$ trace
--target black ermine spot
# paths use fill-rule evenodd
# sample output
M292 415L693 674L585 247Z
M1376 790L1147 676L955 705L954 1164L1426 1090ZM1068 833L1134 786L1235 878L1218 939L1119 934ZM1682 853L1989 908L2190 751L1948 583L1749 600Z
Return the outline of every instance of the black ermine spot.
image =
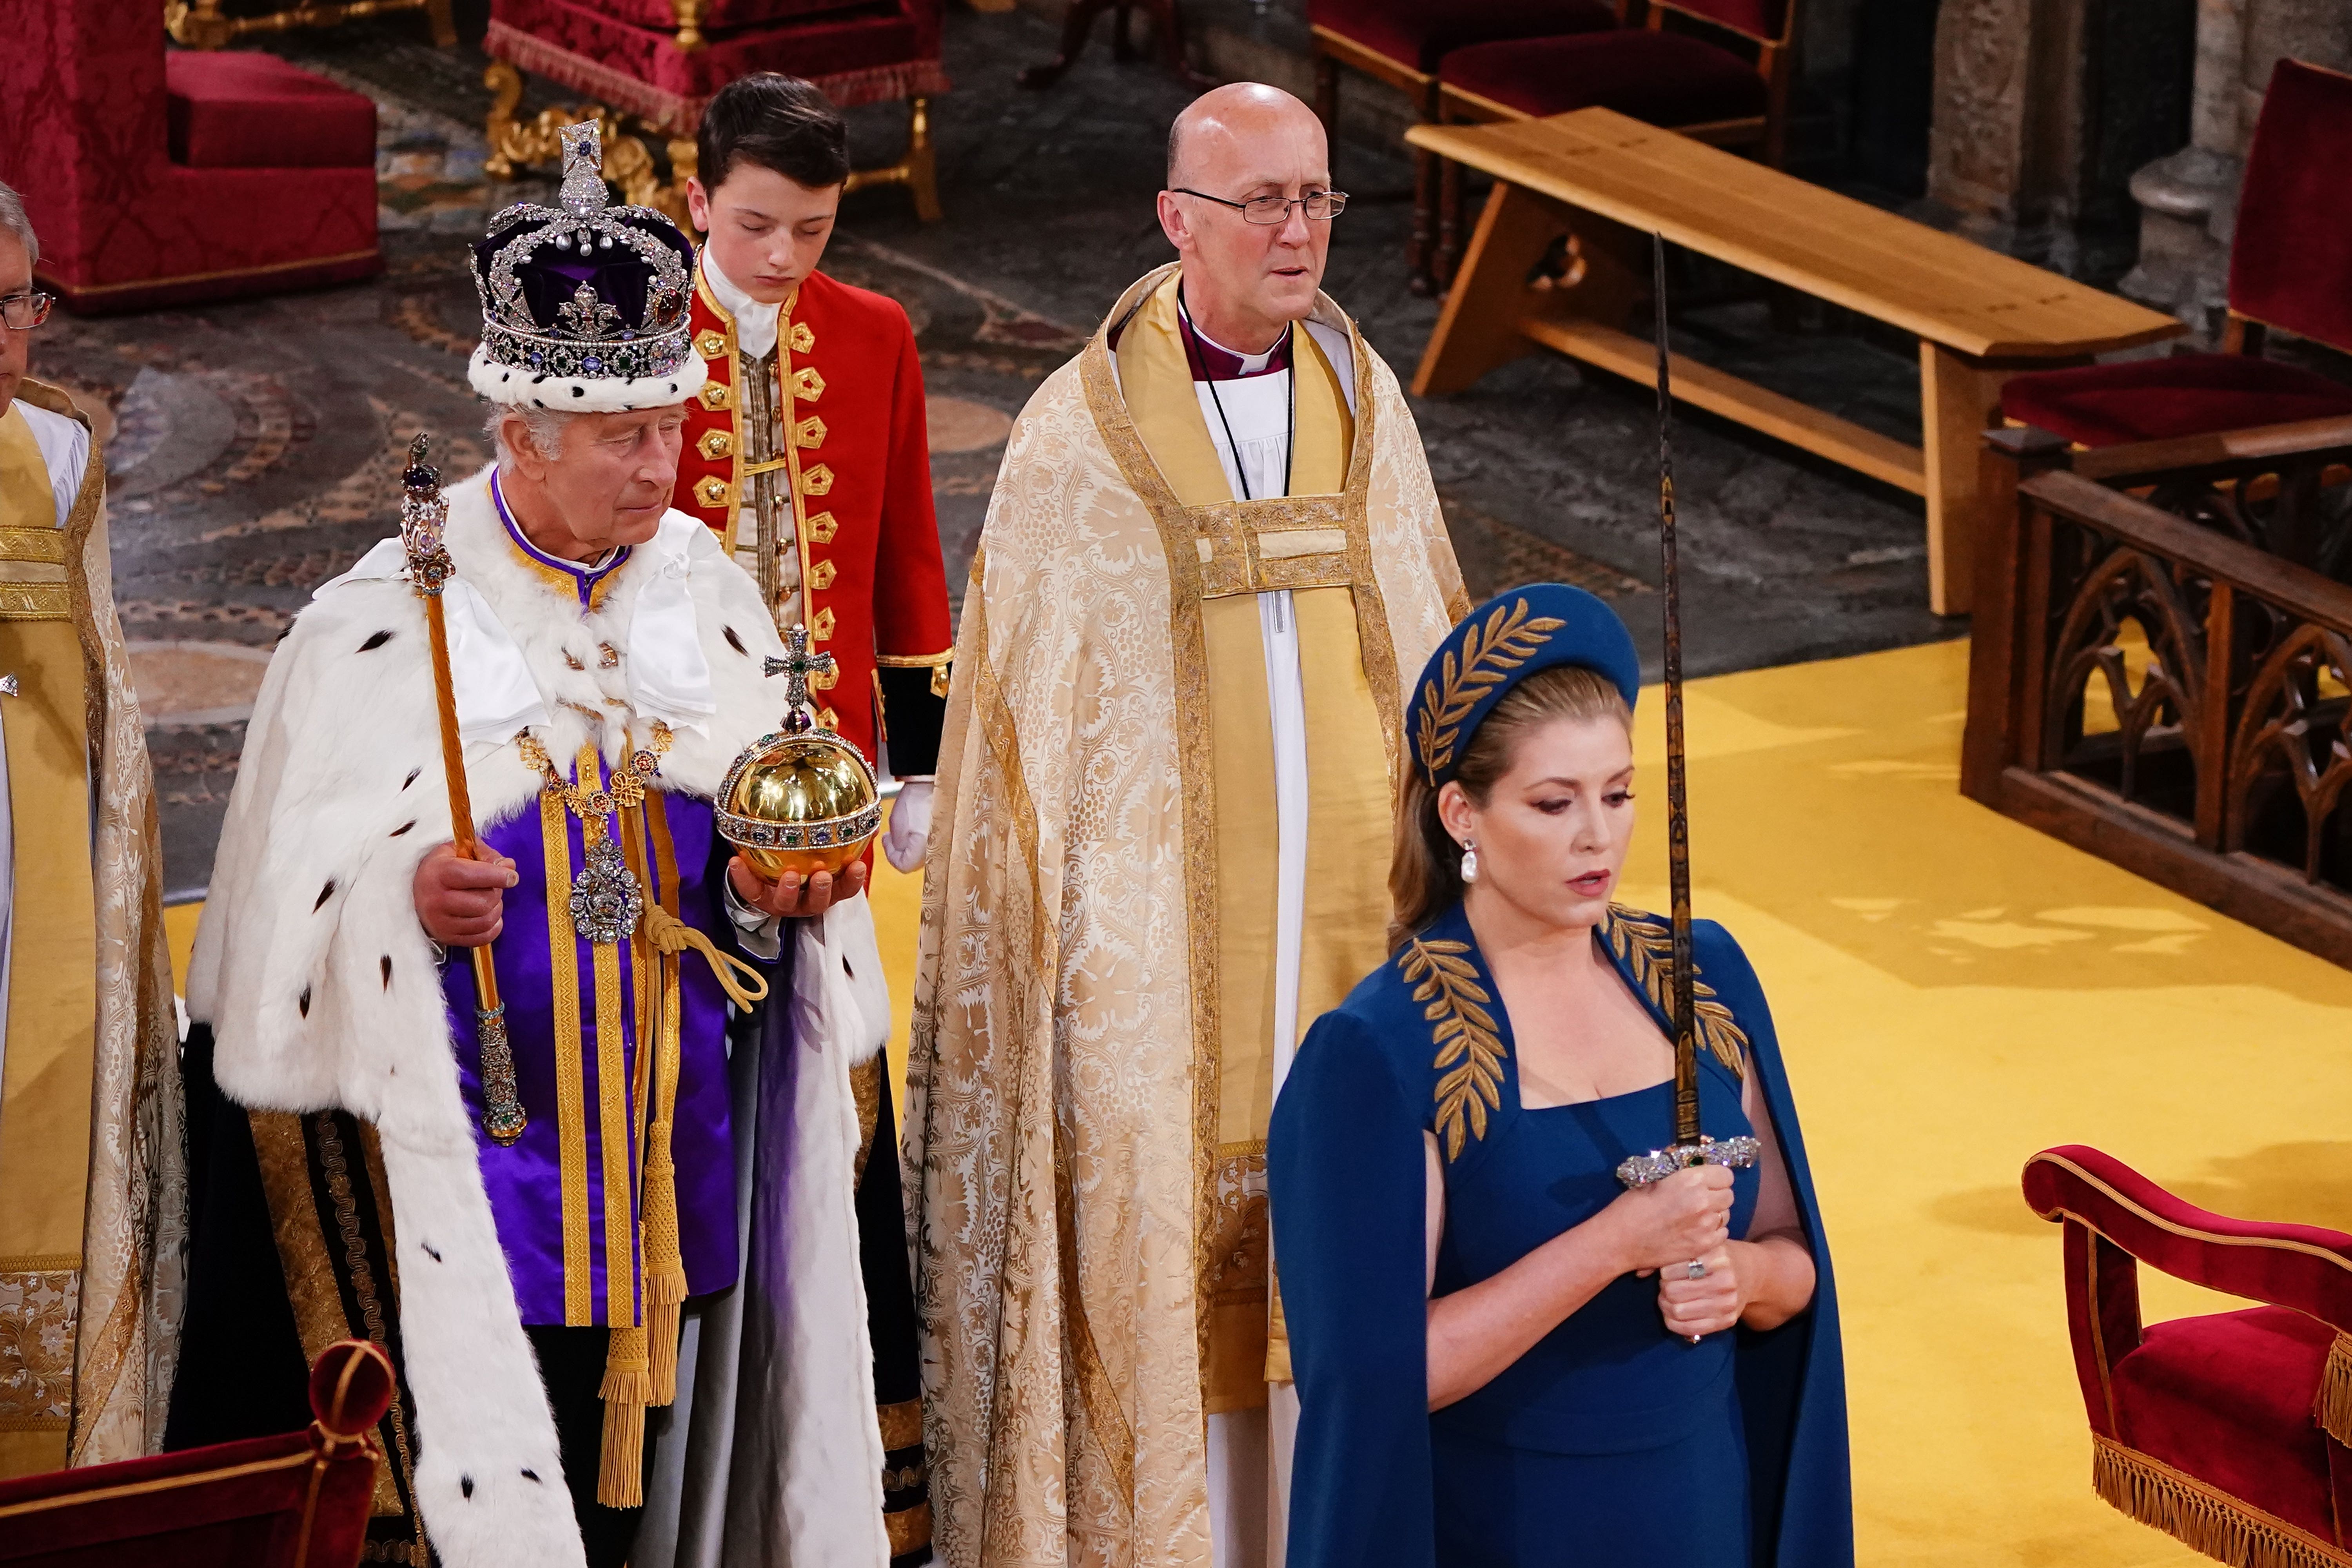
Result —
M298 1006L300 1016L306 1018L311 999L311 988L306 985L300 993L298 1001Z
M854 970L848 958L845 956L843 960L843 966L845 975L854 980L855 976Z
M391 630L380 630L370 637L362 644L358 651L363 652L372 651L383 646L391 639L394 634Z
M404 780L401 787L404 791L415 783L423 771L421 766L412 769Z
M723 626L722 631L727 641L738 653L748 657L748 649L735 630L730 626Z
M314 912L322 908L336 890L337 883L335 879L331 878L323 886L314 903Z
M529 1468L523 1468L519 1472L523 1478L536 1483L541 1483L541 1478L535 1470Z
M383 987L388 990L393 972L393 960L390 954L385 954L381 957L381 970Z
M461 1475L460 1481L461 1493L465 1499L468 1500L472 1497L475 1488L474 1482L470 1475Z
M414 828L416 825L415 819L412 819L393 830L389 836L394 837L403 836Z
M443 1256L439 1251L429 1244L420 1244L421 1247L428 1257L437 1263L443 1261Z

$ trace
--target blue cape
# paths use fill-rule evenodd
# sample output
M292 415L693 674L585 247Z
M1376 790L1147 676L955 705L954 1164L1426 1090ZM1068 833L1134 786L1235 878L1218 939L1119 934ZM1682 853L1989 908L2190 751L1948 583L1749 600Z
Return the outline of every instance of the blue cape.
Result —
M1438 1132L1442 1150L1457 1121L1474 1137L1478 1118L1442 1089L1461 1063L1436 1068L1430 1011L1395 960L1361 981L1340 1007L1318 1019L1301 1046L1273 1113L1268 1154L1276 1261L1301 1413L1294 1462L1288 1552L1290 1568L1435 1568L1427 1373L1424 1131ZM1818 1274L1814 1300L1805 1312L1769 1332L1737 1330L1736 1368L1749 1463L1754 1568L1851 1568L1853 1560L1848 1441L1834 1279L1804 1143L1762 987L1740 947L1717 923L1697 921L1694 932L1704 1050L1707 1018L1718 1002L1741 1033L1785 1160ZM1619 909L1596 938L1668 1036L1663 918ZM1510 1023L1458 904L1423 935L1456 939L1487 997L1502 1051L1500 1094L1479 1097L1488 1126L1519 1114Z

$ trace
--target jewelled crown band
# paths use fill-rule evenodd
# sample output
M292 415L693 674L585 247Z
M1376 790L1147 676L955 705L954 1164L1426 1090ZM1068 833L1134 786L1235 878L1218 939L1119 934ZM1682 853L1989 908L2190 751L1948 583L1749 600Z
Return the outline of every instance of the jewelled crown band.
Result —
M666 406L695 395L708 378L704 362L692 349L689 326L695 256L692 245L667 216L646 207L607 204L598 127L592 121L564 129L564 171L556 207L518 203L495 216L487 237L473 247L473 267L483 315L483 337L469 363L469 381L478 394L496 403L569 412L612 412Z

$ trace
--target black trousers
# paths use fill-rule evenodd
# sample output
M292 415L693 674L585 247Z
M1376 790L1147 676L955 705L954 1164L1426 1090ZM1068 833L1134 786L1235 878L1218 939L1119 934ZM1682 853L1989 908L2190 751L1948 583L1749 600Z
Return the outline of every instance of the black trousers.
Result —
M601 1465L604 1405L599 1393L604 1373L610 1331L604 1328L530 1325L525 1328L537 1357L557 1430L562 1461L584 1543L588 1568L626 1568L642 1519L643 1508L618 1509L597 1502L597 1479ZM643 1461L646 1483L650 1486L655 1457L654 1433L648 1425Z

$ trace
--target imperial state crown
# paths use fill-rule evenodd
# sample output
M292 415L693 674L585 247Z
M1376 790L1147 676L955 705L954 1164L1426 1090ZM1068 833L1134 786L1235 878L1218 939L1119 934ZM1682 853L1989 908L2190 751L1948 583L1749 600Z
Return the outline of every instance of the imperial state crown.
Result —
M517 203L494 216L488 236L473 247L473 267L483 315L483 337L469 363L469 382L478 394L495 403L570 412L616 412L676 405L699 392L708 372L689 342L695 250L668 217L647 207L607 204L598 127L589 122L564 129L563 173L557 207Z

